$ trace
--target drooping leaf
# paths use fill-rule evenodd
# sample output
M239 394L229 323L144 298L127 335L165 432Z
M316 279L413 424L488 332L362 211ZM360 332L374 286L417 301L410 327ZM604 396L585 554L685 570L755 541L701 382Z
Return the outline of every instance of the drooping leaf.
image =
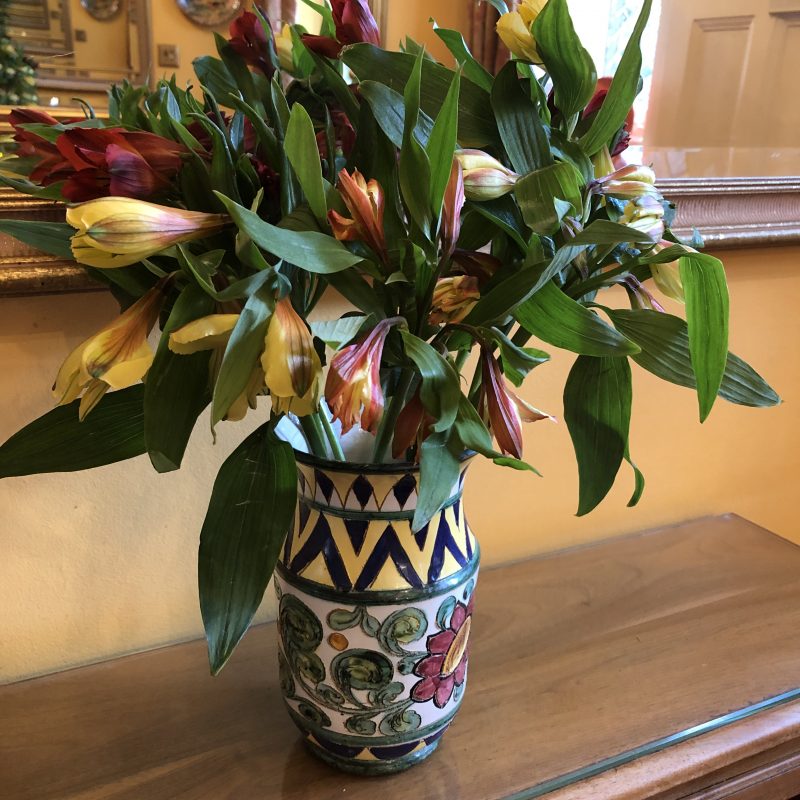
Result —
M295 103L292 108L284 144L289 161L297 177L311 209L318 221L325 224L327 216L327 206L321 164L317 147L313 123L308 113L301 103Z
M729 299L724 268L720 260L707 254L694 253L682 256L679 260L681 282L684 288L690 350L692 366L696 378L701 423L706 419L712 408L720 388L727 363L729 316Z
M145 453L143 397L145 388L141 384L107 394L81 423L78 414L79 400L53 409L29 424L12 436L0 447L0 478L55 472L69 472L89 469L133 458Z
M627 337L640 346L641 352L631 356L638 365L662 379L687 388L696 388L696 380L691 363L687 322L675 316L647 310L632 310L606 309L615 326ZM752 367L732 353L728 353L726 366L718 396L735 404L751 407L771 407L780 404L780 397Z
M448 29L435 26L434 31L463 68L465 77L486 91L491 92L494 78L488 70L473 57L460 31Z
M580 140L580 145L589 156L596 154L621 128L635 100L639 86L642 63L642 56L640 46L641 38L650 15L652 0L643 0L641 11L602 106L594 118L588 131Z
M0 232L7 234L32 247L45 253L67 259L72 259L70 240L75 231L73 227L65 223L28 221L26 220L0 219Z
M524 347L516 344L497 328L481 329L481 333L498 344L504 374L515 386L520 387L526 377L532 369L548 361L551 357L545 352L535 348Z
M523 89L517 74L516 62L510 61L500 71L495 80L491 95L491 103L494 110L500 135L507 153L516 172L523 175L553 164L548 138L537 109L530 97Z
M566 0L549 0L534 21L532 32L546 69L553 81L555 106L568 118L583 110L593 95L597 84L597 73L593 60L582 44L574 29Z
M216 674L222 669L248 627L260 603L275 566L281 547L294 516L296 500L296 471L293 451L290 445L278 439L270 424L258 429L242 442L223 464L216 479L200 537L198 576L201 611L205 628L212 674Z
M599 316L566 295L551 281L515 309L514 316L529 333L554 346L588 356L621 356L632 355L639 352L639 347L603 321Z
M144 397L145 423L144 427L147 450L153 467L161 473L179 469L190 437L198 417L210 400L208 383L209 353L203 352L187 355L177 354L168 349L169 335L180 327L213 311L214 301L198 286L190 284L182 292L175 303L163 331L153 363L148 372Z
M460 475L460 458L449 448L450 431L434 432L420 446L420 467L419 494L412 525L413 531L418 531L430 522L431 518L443 507L450 497Z
M231 407L245 390L264 350L266 334L274 306L274 290L266 287L250 295L228 340L213 393L211 422L212 427L225 418Z
M579 505L577 513L580 517L590 512L605 498L613 484L627 450L631 412L632 392L630 364L626 358L579 356L572 368L564 390L564 415L573 443L579 470Z
M224 195L217 194L240 229L244 231L259 247L279 258L308 271L318 273L332 273L344 270L360 262L361 258L347 250L342 244L332 237L316 231L292 231L272 225L261 218L255 213L245 208Z
M451 364L428 343L405 330L401 330L406 355L416 364L421 376L420 398L425 409L436 421L432 429L437 432L449 430L455 419L461 394L458 376Z

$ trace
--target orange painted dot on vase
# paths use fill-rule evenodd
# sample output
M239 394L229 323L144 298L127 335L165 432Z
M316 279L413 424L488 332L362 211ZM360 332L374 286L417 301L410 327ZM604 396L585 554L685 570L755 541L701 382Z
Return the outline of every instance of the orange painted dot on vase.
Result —
M348 639L342 634L337 632L332 632L328 638L328 642L332 647L338 651L344 651L349 645Z

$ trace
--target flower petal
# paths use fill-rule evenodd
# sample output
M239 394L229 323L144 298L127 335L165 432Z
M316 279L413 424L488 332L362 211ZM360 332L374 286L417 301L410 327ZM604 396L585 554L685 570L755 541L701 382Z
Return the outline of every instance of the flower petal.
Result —
M413 686L410 694L412 699L418 702L425 702L430 700L434 695L438 687L438 681L432 677L425 677Z
M431 655L418 662L414 669L414 673L420 677L429 677L440 676L442 672L442 667L445 657L444 655Z
M442 679L434 694L434 704L439 708L444 708L447 703L451 698L455 684L454 676L452 674Z
M455 637L454 633L449 629L430 636L427 641L427 648L430 654L443 654L447 652Z

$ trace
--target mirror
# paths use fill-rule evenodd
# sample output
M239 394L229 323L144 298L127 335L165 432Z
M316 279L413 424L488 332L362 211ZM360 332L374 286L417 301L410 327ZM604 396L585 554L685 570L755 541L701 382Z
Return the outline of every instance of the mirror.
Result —
M196 24L203 27L215 27L230 22L243 8L243 0L177 0L178 6L189 19Z
M8 34L25 49L25 54L37 62L36 79L41 104L47 104L51 95L67 91L79 96L81 92L105 92L110 82L126 79L136 82L145 82L149 77L151 52L149 3L145 0L9 0L8 5Z

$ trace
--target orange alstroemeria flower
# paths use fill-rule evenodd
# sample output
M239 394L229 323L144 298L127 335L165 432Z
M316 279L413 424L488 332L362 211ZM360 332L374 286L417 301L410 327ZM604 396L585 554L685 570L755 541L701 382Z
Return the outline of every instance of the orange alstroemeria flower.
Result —
M387 257L383 221L385 202L383 189L375 179L367 181L358 170L354 170L352 176L343 168L339 174L338 189L352 217L348 219L334 210L329 211L328 218L335 238L341 241L363 241L385 262Z
M476 304L480 297L479 283L476 277L465 275L458 275L443 278L438 280L434 289L429 320L430 324L435 325L451 322L455 323L460 322L466 317Z
M375 433L384 410L384 398L380 378L380 365L386 337L390 329L399 320L390 319L381 321L360 343L347 346L338 352L331 360L325 388L325 397L334 418L341 421L344 434L359 422L362 429Z
M481 357L482 373L482 384L478 407L478 411L490 429L501 451L518 459L522 458L522 423L554 418L534 408L519 397L507 387L498 362L488 349L482 349Z

